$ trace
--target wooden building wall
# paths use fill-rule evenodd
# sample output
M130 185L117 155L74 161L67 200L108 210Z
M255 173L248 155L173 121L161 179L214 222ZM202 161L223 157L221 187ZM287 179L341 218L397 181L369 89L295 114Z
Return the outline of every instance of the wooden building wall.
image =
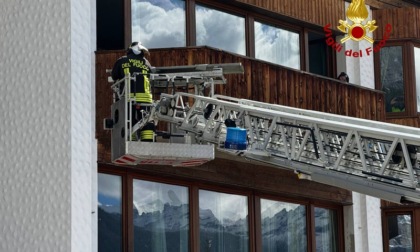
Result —
M318 0L316 1L300 0L237 0L237 2L248 4L280 14L286 16L318 25L323 27L327 24L335 21L338 23L339 19L345 19L345 0Z
M312 110L379 121L385 121L383 93L381 92L345 83L332 79L284 67L206 47L194 47L190 48L165 49L151 50L150 62L155 66L168 66L202 64L233 63L240 62L244 67L244 74L227 75L227 85L217 85L215 93L235 97ZM111 69L114 63L120 56L124 55L124 51L107 51L96 53L96 67L97 121L96 130L98 139L104 138L109 139L109 132L102 130L102 124L103 118L110 117L110 106L112 102L112 93L107 79L109 75L105 69ZM100 156L100 160L104 158Z
M380 121L385 120L383 97L383 92L352 85L328 78L272 64L206 47L185 48L151 49L150 63L155 66L169 66L203 64L233 63L240 62L244 68L244 74L227 75L227 85L217 85L216 93L234 97L247 99L330 113L373 120ZM124 55L124 51L96 52L96 62L97 122L97 135L107 135L102 129L102 119L110 116L110 106L112 102L112 93L108 83L106 69L111 69L114 63L120 56Z
M420 204L412 204L402 205L391 202L388 202L383 200L381 201L382 217L382 228L384 233L389 232L388 222L387 224L388 219L387 216L403 215L408 214L406 215L411 215L412 234L412 238L413 248L419 247L420 236L420 232L417 230L420 230Z
M384 34L387 34L386 29L387 24L391 25L392 29L391 33L389 33L389 39L395 39L399 40L404 39L420 39L420 8L409 7L411 8L402 8L382 9L374 10L372 19L375 20L378 26L377 30L373 33L375 40L380 40L384 38Z
M377 21L378 28L373 34L376 41L384 39L384 35L389 34L387 41L414 41L420 39L420 8L407 7L405 8L396 8L378 9L373 11L373 19ZM385 121L391 123L415 127L420 127L420 115L417 115L399 118L386 118ZM388 25L392 26L392 31L389 33L386 32L386 26ZM411 88L415 91L415 87Z
M184 48L151 50L150 60L154 66L166 66L241 62L245 70L244 74L227 75L227 85L217 85L216 93L236 97L332 113L380 121L384 120L383 93L340 82L336 80L299 71L236 55L206 47L195 47L193 48ZM136 168L145 172L152 169L154 173L159 173L203 180L210 180L217 183L251 187L256 189L270 192L287 194L338 202L345 204L351 202L351 195L349 191L303 180L298 180L292 172L275 168L259 166L252 164L218 158L199 168L178 168L162 166L145 168L141 167ZM110 131L103 130L103 119L111 117L110 108L112 101L112 93L107 79L109 75L106 70L111 69L115 61L126 52L123 51L96 52L96 136L98 140L98 162L104 164L110 163ZM224 169L220 167L229 167L229 169Z

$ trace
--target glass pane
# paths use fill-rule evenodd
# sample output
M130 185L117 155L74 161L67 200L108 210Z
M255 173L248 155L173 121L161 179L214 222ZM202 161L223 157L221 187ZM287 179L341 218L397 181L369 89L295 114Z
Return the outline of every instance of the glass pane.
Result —
M115 252L122 251L122 180L120 176L111 175L99 173L98 176L98 252Z
M308 32L308 46L309 68L309 72L325 76L328 76L328 64L331 62L328 51L330 51L325 41L325 35L312 32Z
M245 252L249 251L248 211L248 202L246 196L234 195L203 190L199 190L199 197L200 235L200 252Z
M149 48L186 47L186 34L185 1L179 0L131 0L132 22L132 41L140 41L145 47Z
M285 30L265 24L259 22L255 22L255 52L256 58L296 69L300 69L300 57L299 34L297 33Z
M420 112L420 48L414 47L414 51L415 67L415 76L416 86L417 104L417 111Z
M385 47L380 50L381 78L381 83L382 89L385 93L385 98L386 112L401 112L405 111L404 88L403 70L402 53L402 46L394 46L392 47Z
M245 18L197 5L196 8L196 41L197 45L205 45L221 49L242 55L246 55L245 42Z
M388 216L388 226L389 248L389 252L409 252L413 251L412 248L412 234L411 215L395 215L391 216Z
M306 222L306 210L304 205L301 205L289 203L262 199L261 204L262 246L264 252L278 252L276 251L292 252L307 251Z
M338 230L337 215L336 211L329 209L314 207L315 214L315 227L316 247L316 251L321 252L333 252L338 251Z
M145 252L183 252L189 251L189 203L188 188L186 187L146 181L140 180L133 180L133 203L134 207L133 212L134 238L134 251Z

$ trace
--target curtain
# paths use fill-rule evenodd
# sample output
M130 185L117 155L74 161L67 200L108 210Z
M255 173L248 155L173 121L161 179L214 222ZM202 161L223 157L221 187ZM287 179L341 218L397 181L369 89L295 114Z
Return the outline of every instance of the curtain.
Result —
M248 200L246 196L237 195L201 190L199 192L200 237L200 252L245 252L249 251L248 211Z
M138 180L134 180L133 185L133 203L134 207L133 211L134 241L134 250L141 252L188 252L189 224L189 214L188 191L188 187L177 186L154 182Z
M307 251L306 220L306 210L304 205L261 199L261 214L262 246L264 252L278 252L276 251L292 252Z
M334 252L338 251L338 231L337 214L335 210L315 207L314 209L315 219L315 225L316 247L316 251L321 252Z

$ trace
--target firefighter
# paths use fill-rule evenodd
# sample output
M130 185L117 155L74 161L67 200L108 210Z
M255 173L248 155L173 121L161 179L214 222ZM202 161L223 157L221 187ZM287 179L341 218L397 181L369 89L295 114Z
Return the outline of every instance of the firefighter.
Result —
M114 81L124 78L126 74L130 74L130 76L136 76L135 80L131 80L130 89L130 98L134 98L135 101L132 105L132 126L142 119L142 110L146 111L150 111L150 106L143 106L140 104L152 104L153 100L149 79L149 75L152 71L152 66L146 58L149 54L148 49L138 42L133 42L127 50L127 55L120 58L116 61L112 70L112 77ZM131 136L133 141L134 139L152 143L154 136L155 126L152 122L148 122L135 136ZM120 89L125 88L121 84Z

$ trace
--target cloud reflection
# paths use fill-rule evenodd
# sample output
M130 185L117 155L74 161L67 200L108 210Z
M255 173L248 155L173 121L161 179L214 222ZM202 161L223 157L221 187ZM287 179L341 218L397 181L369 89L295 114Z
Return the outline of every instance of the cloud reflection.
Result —
M246 218L248 214L248 205L246 196L231 194L222 193L204 190L199 190L199 203L200 209L205 210L211 210L218 220L228 219L232 221L237 221L237 220Z
M134 41L140 41L148 48L157 48L182 47L186 46L186 36L185 1L177 0L137 0L132 2L132 36ZM196 9L196 31L197 35L196 40L197 45L206 45L235 53L246 55L245 42L245 18L202 6L197 4ZM257 22L255 22L255 49L257 58L296 69L300 69L300 57L299 34Z

